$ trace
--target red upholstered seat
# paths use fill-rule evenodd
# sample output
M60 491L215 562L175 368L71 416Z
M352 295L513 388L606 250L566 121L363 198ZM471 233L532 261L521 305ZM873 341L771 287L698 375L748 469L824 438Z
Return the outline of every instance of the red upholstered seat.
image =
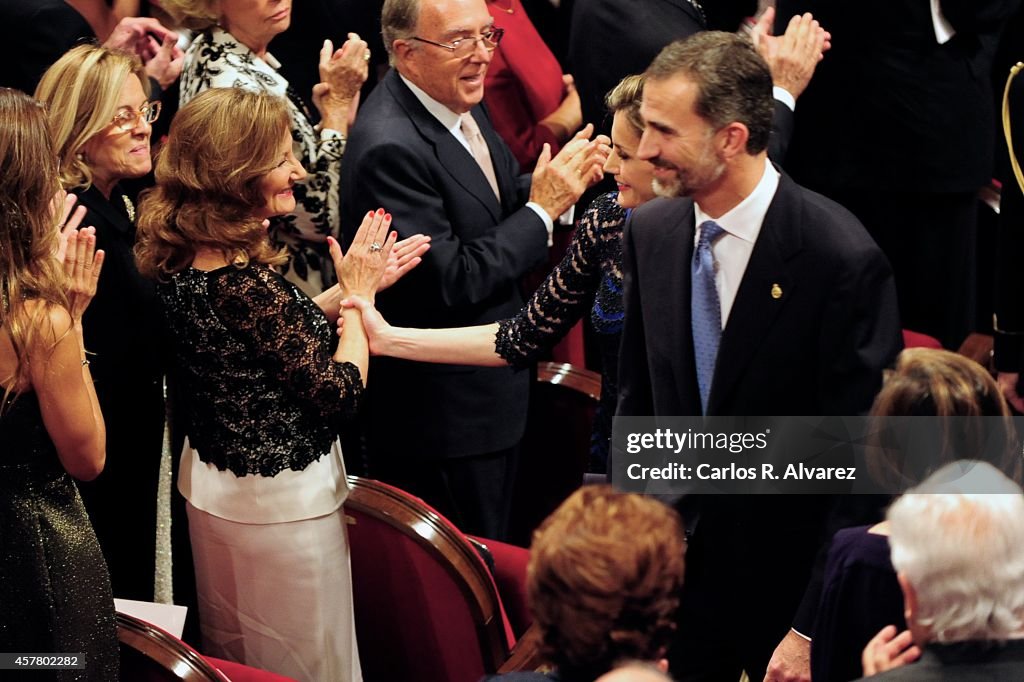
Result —
M508 657L515 640L494 581L484 561L462 533L446 519L417 498L391 486L372 480L349 476L352 491L345 505L351 549L355 616L362 668L366 682L389 682L395 680L415 680L419 682L476 682L484 674L496 672Z
M904 345L907 348L913 348L918 347L938 349L942 349L941 341L931 336L922 333L902 329Z

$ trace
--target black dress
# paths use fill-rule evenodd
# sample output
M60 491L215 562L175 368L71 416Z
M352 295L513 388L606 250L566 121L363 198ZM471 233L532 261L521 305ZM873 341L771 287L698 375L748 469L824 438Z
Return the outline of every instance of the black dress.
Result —
M541 285L517 316L500 322L496 340L496 352L513 366L526 367L566 335L575 323L583 317L590 305L590 322L597 335L602 363L602 387L600 404L595 417L591 443L591 460L606 464L618 392L618 354L623 318L621 234L628 212L616 203L617 192L597 196L580 220L572 242L563 259Z
M107 431L106 466L95 480L79 484L80 491L107 562L116 597L152 602L154 591L158 485L164 433L165 410L163 392L166 335L155 284L138 273L133 254L136 232L133 220L134 209L122 191L115 186L108 201L94 186L86 190L76 190L81 205L89 209L83 224L96 227L96 248L105 250L106 257L95 297L83 316L85 349L91 353L91 372Z
M112 594L107 569L75 484L63 468L42 420L36 395L30 392L22 394L0 414L0 651L20 653L79 653L85 655L86 669L51 672L24 672L24 679L33 681L105 681L118 680L119 656ZM7 670L2 676L5 680L22 678L19 674Z

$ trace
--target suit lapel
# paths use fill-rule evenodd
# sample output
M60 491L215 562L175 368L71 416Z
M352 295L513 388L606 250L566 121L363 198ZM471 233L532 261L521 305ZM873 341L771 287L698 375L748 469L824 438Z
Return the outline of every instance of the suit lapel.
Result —
M392 69L385 83L419 131L434 147L438 160L455 181L486 208L496 222L500 220L501 208L482 170L468 151L420 102L399 77L397 71ZM481 114L479 106L474 108L474 117L483 132L492 154L492 159L496 159L494 133L486 116ZM506 183L495 161L495 171L504 197L506 193Z
M797 196L793 182L783 174L777 192L769 208L735 298L727 324L722 334L708 408L709 415L718 413L744 375L745 369L795 289L799 285L790 274L787 263L801 248L799 216L796 206Z

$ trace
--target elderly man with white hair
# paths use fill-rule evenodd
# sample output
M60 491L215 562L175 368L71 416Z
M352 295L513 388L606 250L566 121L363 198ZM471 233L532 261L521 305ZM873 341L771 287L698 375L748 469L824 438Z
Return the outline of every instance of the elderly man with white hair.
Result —
M895 502L888 513L892 559L904 597L908 630L897 636L892 625L880 632L863 651L864 675L874 680L953 681L1024 680L1024 497L1020 488L988 463L959 461L947 465Z

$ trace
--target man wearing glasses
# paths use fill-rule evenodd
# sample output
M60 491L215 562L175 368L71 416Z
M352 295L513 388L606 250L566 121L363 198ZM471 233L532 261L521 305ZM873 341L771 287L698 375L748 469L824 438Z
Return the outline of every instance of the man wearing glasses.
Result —
M503 34L488 12L484 0L386 0L382 14L382 32L392 68L361 109L342 166L342 229L349 240L364 213L381 205L391 213L401 238L422 232L432 237L431 248L418 268L376 300L381 311L393 324L416 327L445 327L486 324L515 314L523 302L518 287L518 278L545 259L552 223L600 176L607 140L588 142L589 128L553 158L543 153L533 177L521 176L512 154L493 129L482 102L486 69ZM417 493L453 520L464 531L497 539L505 534L518 443L525 427L529 374L508 369L431 365L379 358L373 362L366 424L370 474Z

